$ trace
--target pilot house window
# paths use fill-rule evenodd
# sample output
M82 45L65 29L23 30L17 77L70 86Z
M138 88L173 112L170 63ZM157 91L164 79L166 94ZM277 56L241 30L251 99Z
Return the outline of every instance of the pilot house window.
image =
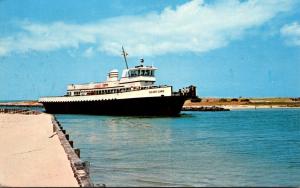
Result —
M128 76L130 77L145 76L152 76L150 77L154 76L154 70L131 70L128 72Z

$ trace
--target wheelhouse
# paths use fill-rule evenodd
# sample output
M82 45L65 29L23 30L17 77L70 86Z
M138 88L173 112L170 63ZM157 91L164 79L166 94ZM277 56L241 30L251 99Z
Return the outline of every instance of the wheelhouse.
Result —
M154 69L151 67L141 67L143 68L139 68L129 69L128 71L128 75L126 75L130 78L131 77L146 76L153 77L155 76L154 72L155 74L155 69Z
M139 65L141 66L136 66L133 68L126 69L123 71L122 78L128 78L141 77L139 76L146 77L155 77L155 71L158 69L152 66L147 66Z

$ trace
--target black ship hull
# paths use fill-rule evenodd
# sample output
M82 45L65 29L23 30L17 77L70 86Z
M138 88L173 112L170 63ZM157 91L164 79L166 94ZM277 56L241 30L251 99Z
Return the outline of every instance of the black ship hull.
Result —
M58 114L84 114L107 115L117 115L154 116L177 116L180 112L184 103L187 98L186 96L163 96L161 97L155 97L124 99L105 100L93 101L64 102L42 102L45 109L47 113Z

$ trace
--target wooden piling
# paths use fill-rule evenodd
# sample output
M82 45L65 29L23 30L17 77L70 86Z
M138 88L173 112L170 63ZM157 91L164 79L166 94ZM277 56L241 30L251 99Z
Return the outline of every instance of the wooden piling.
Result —
M79 158L80 158L80 149L76 148L75 147L74 151Z
M73 141L69 140L69 142L72 148L73 148Z

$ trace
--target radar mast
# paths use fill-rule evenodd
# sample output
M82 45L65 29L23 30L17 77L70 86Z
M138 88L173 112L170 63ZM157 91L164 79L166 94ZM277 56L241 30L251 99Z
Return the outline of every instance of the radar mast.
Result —
M127 70L128 68L127 59L126 56L128 55L127 51L126 53L123 46L122 47L122 54L124 58L126 65Z

